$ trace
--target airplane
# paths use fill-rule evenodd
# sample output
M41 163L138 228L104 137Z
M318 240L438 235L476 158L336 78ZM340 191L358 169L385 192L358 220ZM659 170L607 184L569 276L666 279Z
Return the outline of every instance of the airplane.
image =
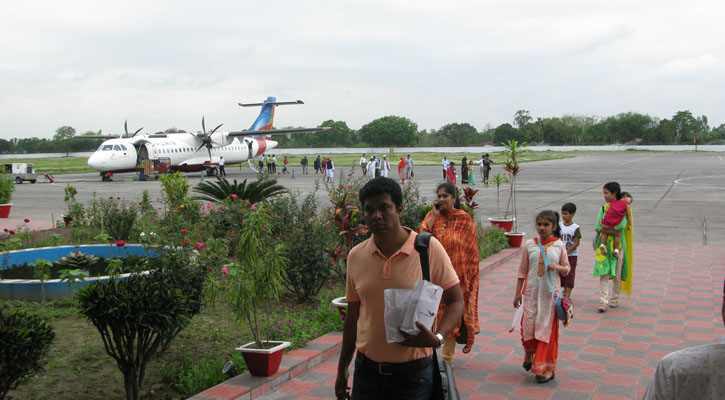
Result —
M133 172L139 170L140 161L152 159L166 159L170 171L195 172L204 171L211 176L218 174L217 164L222 156L226 165L240 164L247 161L252 169L256 170L252 162L255 157L275 148L278 142L266 139L268 135L319 131L332 130L332 127L303 128L295 129L272 129L275 107L282 105L304 104L301 100L285 102L278 102L275 97L270 97L260 103L237 103L242 107L261 106L260 114L248 130L224 132L218 131L222 123L207 133L203 116L202 119L202 131L195 133L180 133L138 134L143 128L138 129L132 134L128 133L127 121L124 125L125 136L93 135L76 136L76 138L101 138L106 139L88 159L88 166L99 172L103 181L112 181L112 173ZM203 148L207 150L204 155Z

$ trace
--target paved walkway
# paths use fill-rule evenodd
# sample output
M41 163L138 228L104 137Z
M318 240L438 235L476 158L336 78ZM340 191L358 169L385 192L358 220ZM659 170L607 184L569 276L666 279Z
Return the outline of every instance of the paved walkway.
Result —
M512 304L519 258L512 257L501 265L481 274L479 305L481 332L471 353L464 354L458 349L455 356L455 376L462 399L585 399L606 400L641 398L657 363L667 353L687 347L720 341L725 332L720 314L725 266L725 248L713 248L705 246L688 246L635 244L634 294L631 298L623 297L620 306L603 314L598 313L598 279L591 277L593 254L585 249L580 257L576 288L573 293L576 314L573 323L561 331L558 367L555 380L544 385L536 384L533 375L522 370L523 353L518 335L507 333L513 314ZM288 381L267 386L267 393L206 391L195 399L295 399L302 400L334 398L334 384L337 362L337 354L322 359ZM339 332L319 338L319 343L339 343Z

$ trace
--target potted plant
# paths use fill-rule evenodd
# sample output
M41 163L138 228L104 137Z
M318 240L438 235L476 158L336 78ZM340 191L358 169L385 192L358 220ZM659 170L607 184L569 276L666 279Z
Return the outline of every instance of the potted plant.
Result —
M491 178L493 183L496 187L497 193L497 216L494 218L488 218L489 222L493 225L503 229L507 232L511 231L513 227L514 219L502 217L500 213L500 186L505 183L509 183L511 181L504 174L498 173Z
M510 187L510 194L505 216L508 214L510 204L513 218L513 231L505 233L509 240L509 244L513 247L520 247L524 234L523 232L518 232L516 217L517 213L516 202L516 179L521 170L519 163L520 158L526 151L524 148L527 143L517 141L513 139L502 143L504 147L503 153L505 158L504 165L504 169L509 173Z
M0 218L8 218L11 210L12 203L10 203L14 189L14 185L11 176L3 171L0 174Z
M73 207L75 204L75 198L77 191L73 186L69 184L64 189L64 201L66 202L68 209L68 213L63 216L63 221L67 227L73 219L74 210Z
M278 300L282 290L282 270L288 260L283 254L283 244L268 245L274 241L270 226L270 218L267 211L251 206L244 219L244 227L236 253L237 262L225 265L221 270L225 276L219 290L226 299L237 322L247 324L254 340L236 349L242 353L251 374L257 376L270 376L278 370L284 349L290 346L290 342L271 340L263 337L264 332L269 332L268 325L271 320L269 312L269 301ZM261 315L264 310L266 316Z

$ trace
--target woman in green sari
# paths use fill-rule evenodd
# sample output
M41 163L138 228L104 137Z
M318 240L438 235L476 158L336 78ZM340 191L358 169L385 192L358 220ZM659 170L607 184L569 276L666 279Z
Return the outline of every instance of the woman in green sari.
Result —
M613 250L614 239L613 235L609 235L606 244L607 253L603 254L598 246L602 229L601 221L610 205L605 203L600 209L596 223L595 252L595 266L593 276L600 278L599 290L600 294L600 303L599 312L606 312L609 306L613 308L618 307L619 296L622 291L627 295L631 295L632 279L632 224L626 215L613 230L622 231L621 247L618 257ZM617 182L611 182L604 185L603 190L605 198L613 194L619 199L623 197L620 186ZM613 283L610 298L609 283L611 279ZM631 210L626 214L631 216Z

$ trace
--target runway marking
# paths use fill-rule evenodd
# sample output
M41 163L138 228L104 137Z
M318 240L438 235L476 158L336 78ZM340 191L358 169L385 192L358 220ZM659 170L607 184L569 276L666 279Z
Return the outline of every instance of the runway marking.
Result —
M676 181L675 179L667 190L654 205L650 210L651 211L652 211L657 208L657 207L661 202L669 193L681 175L684 171L684 167L678 174Z
M647 157L642 158L628 161L622 163L619 165L628 165L628 164L640 161L646 160L655 156L654 154Z
M719 161L725 162L725 161L722 156L718 156L718 158L721 160Z
M676 184L686 186L701 188L720 189L724 188L721 186L709 186L693 183L688 183L683 181L692 179L709 178L721 178L725 177L725 175L710 175L708 176L697 176L677 179L672 183Z

